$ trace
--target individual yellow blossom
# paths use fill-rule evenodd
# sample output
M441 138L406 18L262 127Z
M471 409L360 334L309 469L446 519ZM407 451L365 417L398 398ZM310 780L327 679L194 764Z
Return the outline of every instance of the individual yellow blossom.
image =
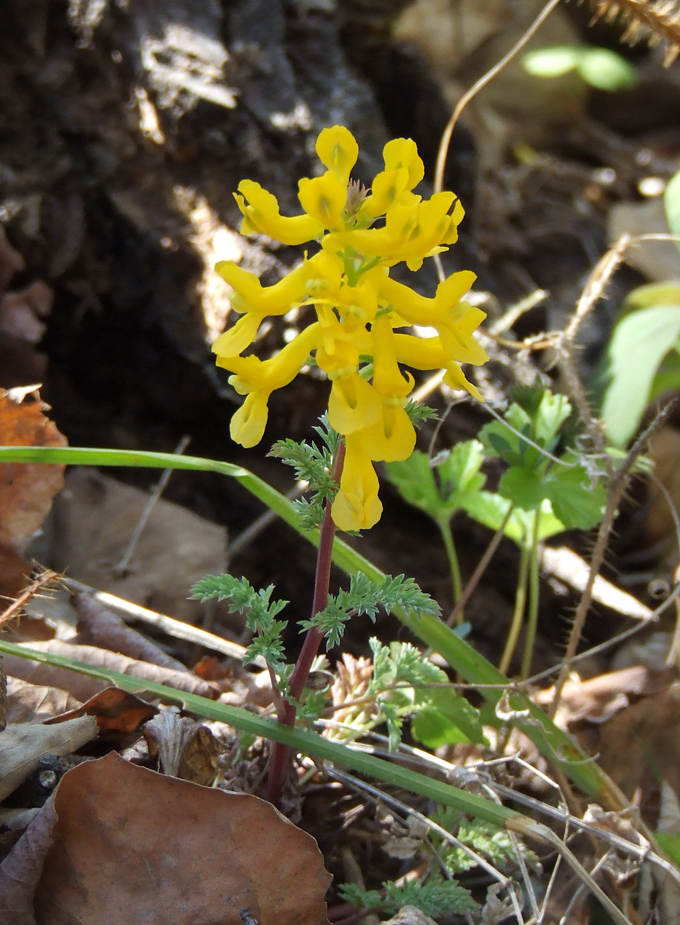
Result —
M317 322L306 329L272 358L264 361L255 356L218 358L216 364L236 373L229 378L230 385L240 394L247 396L243 404L232 417L230 431L233 440L245 447L255 446L262 439L268 416L268 402L271 392L288 384L293 380L307 360L311 350L315 345L320 326Z
M379 481L371 460L360 437L356 434L350 434L345 438L346 453L340 481L340 488L332 504L331 512L334 523L342 530L355 531L371 527L379 520L382 512L382 504L378 497Z
M275 196L262 188L256 181L242 180L238 187L239 193L235 194L235 198L244 217L242 228L244 234L262 233L287 245L298 245L315 239L323 233L323 225L310 215L302 215L289 218L280 215L278 202Z
M424 176L424 165L418 154L416 144L410 139L392 139L384 148L385 170L377 174L372 184L371 193L359 210L358 218L372 220L398 205L412 206L421 201L421 197L411 192Z
M268 287L263 287L256 275L244 270L232 261L221 261L216 264L216 271L234 288L229 297L232 309L244 315L233 327L223 333L213 344L214 352L225 357L239 354L253 343L262 320L266 317L283 315L305 298L309 276L315 274L314 257L290 272L280 282Z
M381 413L376 423L360 432L362 441L372 459L378 461L395 461L407 459L414 450L416 438L414 427L405 410L407 398L413 387L414 381L410 374L403 374L398 365L395 347L395 336L389 317L382 313L371 327L375 344L374 351L373 387L381 400Z
M304 214L291 217L281 216L276 198L253 181L241 181L236 199L243 214L243 233L262 233L290 245L318 241L321 249L273 286L262 286L258 278L228 260L218 264L218 271L232 287L231 304L242 317L212 345L219 365L233 373L229 381L246 400L231 420L231 438L245 446L254 446L263 437L271 392L288 384L311 358L331 383L328 407L330 425L345 439L345 457L339 488L331 509L334 522L341 530L360 530L375 525L382 511L374 462L405 460L414 449L416 434L406 409L415 379L402 366L420 370L446 369L445 383L482 398L461 370L461 363L482 364L488 357L473 335L486 315L463 300L476 278L468 270L453 274L438 286L431 299L390 278L390 268L403 260L411 270L419 268L425 258L445 250L456 240L464 209L452 193L439 193L425 200L414 191L425 174L415 143L409 139L392 139L383 150L385 168L375 177L370 193L364 193L349 178L358 156L357 143L347 128L337 126L321 131L315 148L325 171L321 176L300 180L298 196ZM268 361L246 353L267 316L283 315L294 306L311 307L317 318ZM422 338L406 331L411 325L435 329L436 336Z
M358 144L349 130L343 126L334 126L322 130L318 137L316 144L316 152L322 164L328 169L336 173L344 182L347 187L351 171L357 162L359 151Z
M333 232L325 236L322 243L325 248L337 250L348 246L364 254L381 258L381 262L388 267L404 260L411 271L419 269L425 257L432 256L447 249L444 245L454 243L457 239L457 228L464 215L462 206L453 193L443 192L432 196L430 200L410 205L397 204L387 212L384 227L373 229L357 229Z

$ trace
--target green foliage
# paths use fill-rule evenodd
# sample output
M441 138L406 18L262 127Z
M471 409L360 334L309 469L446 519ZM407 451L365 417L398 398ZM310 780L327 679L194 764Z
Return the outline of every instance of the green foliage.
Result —
M523 67L532 75L547 79L560 77L570 72L576 72L585 82L594 88L610 92L635 86L637 79L635 69L619 54L609 49L597 47L586 47L574 44L566 44L533 50L525 54L522 59Z
M415 647L409 643L393 642L387 647L372 637L370 644L373 655L374 669L367 693L373 698L380 712L379 718L386 722L390 749L395 751L400 742L403 722L406 716L414 715L411 731L418 740L434 747L433 743L444 744L463 741L485 743L481 721L477 710L449 686L446 673L433 664Z
M392 916L405 906L415 906L432 918L439 918L476 912L479 906L467 890L454 880L444 880L438 873L429 877L425 883L410 881L398 885L392 881L384 882L383 887L384 894L376 890L362 891L356 884L342 884L339 888L339 894L342 899L363 910L378 910Z
M405 500L426 513L439 525L447 524L457 512L463 510L470 516L492 529L499 530L512 504L513 512L504 529L506 535L521 545L529 542L533 531L533 512L540 510L538 540L571 528L590 529L599 522L606 499L605 486L593 483L590 471L573 451L565 451L558 462L548 457L559 447L562 428L571 413L571 407L566 397L541 388L524 388L513 390L514 400L505 413L504 421L492 421L481 429L480 439L459 443L434 466L423 452L415 451L407 461L387 464L388 476ZM485 477L481 469L486 454L500 458L508 467L500 481L498 492L484 491Z
M480 470L484 460L483 445L475 440L458 443L437 465L432 465L425 453L416 450L406 461L388 463L386 467L388 476L405 500L426 513L437 522L448 522L458 510L465 509L470 498L476 494L484 484L485 478Z
M680 384L680 287L676 284L652 284L635 289L624 302L621 318L616 325L605 354L595 385L602 394L601 411L609 439L617 446L623 447L628 443L639 426L647 404L667 388L677 388Z
M311 498L297 500L294 504L300 517L303 528L310 529L320 526L324 516L324 506L326 501L332 501L339 487L331 477L332 464L338 448L339 436L330 426L326 413L320 417L320 425L313 428L322 440L320 446L290 439L276 441L268 455L279 459L294 468L297 481L307 482L312 493Z
M423 612L436 616L440 613L439 605L427 594L420 589L414 579L400 575L395 577L387 576L380 582L372 581L363 574L351 576L349 589L342 589L335 595L329 595L328 604L311 619L298 622L303 629L315 627L325 635L329 649L338 644L344 632L344 625L352 615L367 615L374 622L380 606L390 613L397 607L401 607L410 612L418 613Z
M566 397L540 388L516 390L513 394L516 399L507 410L504 416L505 423L494 421L482 427L480 438L490 455L498 456L509 466L499 482L499 493L516 507L525 511L543 510L543 505L548 502L551 510L565 528L589 529L599 523L606 500L606 488L591 477L591 470L581 463L574 452L567 452L558 460L553 456L561 440L560 429L571 413L571 407Z
M462 696L450 688L426 688L419 693L422 703L411 724L411 734L419 741L433 749L446 745L462 742L472 742L480 744L488 744L483 731L483 727L479 712Z
M245 662L254 661L261 656L280 675L285 675L284 653L281 634L288 622L275 619L289 602L284 600L271 601L271 595L274 589L273 584L257 592L245 578L239 578L226 574L216 576L212 575L206 576L193 586L191 597L204 602L211 599L228 600L231 611L245 614L247 626L256 636L248 647L244 657Z
M680 388L680 286L675 282L661 282L638 287L629 294L623 304L605 355L593 383L609 438L616 447L625 447L639 428L646 406L666 390ZM680 236L680 171L669 180L664 195L664 206L670 232Z
M675 235L680 236L680 171L678 171L667 184L664 194L664 205L666 216L670 231ZM680 242L676 242L676 246L680 249Z
M436 410L422 403L410 399L405 406L405 410L411 422L415 427L419 427L422 423L428 420L436 420L438 417Z
M530 868L538 866L538 857L517 838L513 839L507 830L484 821L469 819L450 807L441 806L431 816L432 820L441 827L455 834L458 841L489 861L502 872L517 867L517 847L520 851L524 860ZM432 841L450 874L454 875L474 868L477 864L464 849L450 844L433 830Z

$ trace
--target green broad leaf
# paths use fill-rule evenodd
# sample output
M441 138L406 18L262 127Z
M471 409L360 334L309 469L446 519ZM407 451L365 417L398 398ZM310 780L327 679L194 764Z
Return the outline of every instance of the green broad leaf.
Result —
M514 466L506 471L499 482L499 492L502 496L510 501L517 507L526 510L533 510L539 507L547 495L544 482L540 475L530 469Z
M425 453L416 450L406 461L389 463L386 466L388 476L406 501L419 508L439 523L447 523L456 512L464 507L467 496L479 492L485 481L485 476L479 472L484 461L484 447L479 441L472 440L457 444L440 464L433 466Z
M586 83L597 89L611 92L632 87L637 83L637 75L633 66L621 55L612 50L604 48L587 48L581 50L580 60L577 66L577 71Z
M545 481L544 486L554 512L567 529L579 528L585 530L591 529L600 523L607 501L607 492L604 484L591 485L591 479L582 465L570 468L557 466L552 468Z
M650 402L667 391L680 389L680 357L679 346L677 343L663 360L652 383L649 400Z
M640 310L660 306L667 306L680 305L680 284L673 282L665 282L659 283L655 282L636 287L625 298L620 310L619 317L621 318Z
M468 701L450 688L432 688L419 691L420 696L426 695L426 702L413 719L411 723L411 731L414 737L429 747L434 748L444 745L462 742L474 742L480 744L487 744L479 713Z
M664 205L667 221L671 232L676 235L680 235L680 170L671 179L667 185L664 195ZM680 242L676 242L676 246L680 249Z
M546 449L551 450L559 439L560 428L569 416L571 412L571 405L567 398L560 393L555 393L545 390L535 415L533 417L535 441Z
M485 477L480 471L485 457L483 444L475 439L455 445L442 463L434 468L439 487L440 506L453 514L457 510L463 508L467 496L477 493L485 484ZM441 508L437 515L437 519L442 520Z
M535 76L546 78L554 78L559 77L577 68L581 62L582 49L575 45L558 45L538 49L526 53L522 58L522 65L527 72Z
M637 430L650 398L653 382L664 358L676 344L680 335L680 305L674 304L647 308L624 317L616 326L606 354L601 380L604 385L601 413L610 439L615 446L625 446Z
M498 494L486 491L480 491L465 508L468 515L493 531L499 530L512 503ZM535 512L515 508L512 513L503 531L505 536L521 546L530 541L534 528ZM537 539L543 540L562 532L566 529L563 523L555 516L550 503L546 498L540 507L541 515Z
M395 486L404 500L423 511L433 518L437 516L440 502L435 476L427 455L423 451L415 450L407 460L387 463L385 467L389 479Z

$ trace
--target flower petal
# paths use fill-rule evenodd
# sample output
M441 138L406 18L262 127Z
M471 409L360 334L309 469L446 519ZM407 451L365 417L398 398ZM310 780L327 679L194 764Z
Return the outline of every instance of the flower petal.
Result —
M352 169L356 163L359 152L358 144L350 131L346 127L337 125L321 131L316 142L316 152L323 165L329 170L333 171L343 180L346 187Z
M239 194L233 194L244 217L241 230L245 234L261 233L288 245L295 246L319 238L324 230L323 225L307 214L294 217L284 217L280 215L278 202L275 196L263 188L258 182L244 179L238 186Z
M355 531L372 527L380 518L382 511L382 504L378 497L379 481L369 457L363 449L361 441L349 435L346 439L346 454L340 484L340 489L334 500L331 510L333 521L340 530Z
M347 199L347 183L336 173L329 169L323 176L311 179L300 179L299 184L298 198L305 212L311 216L325 228L332 229L340 227Z
M380 397L371 384L355 372L348 375L340 375L333 379L328 408L329 420L332 427L342 435L351 434L376 422L380 416L382 405Z

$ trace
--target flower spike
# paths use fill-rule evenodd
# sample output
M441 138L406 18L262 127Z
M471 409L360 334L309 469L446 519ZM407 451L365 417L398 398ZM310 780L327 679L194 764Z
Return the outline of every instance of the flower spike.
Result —
M441 192L425 200L413 191L424 177L424 167L412 139L393 139L383 150L385 169L376 175L369 193L349 178L360 151L349 129L338 125L321 131L315 147L325 171L318 177L300 179L298 196L303 213L292 217L281 216L277 199L254 181L242 180L235 196L244 217L242 232L264 234L290 246L318 240L321 249L272 286L262 286L257 278L230 261L221 261L216 267L231 288L230 300L240 319L213 343L218 365L232 372L229 382L246 399L231 420L231 436L237 442L249 447L261 441L267 421L270 393L289 384L311 356L331 383L328 409L330 425L345 439L346 456L331 514L339 529L354 531L372 527L380 517L379 483L374 462L405 460L413 451L417 435L405 409L415 380L402 366L423 370L445 369L445 383L482 401L478 388L465 377L460 364L480 365L489 358L473 335L486 315L463 300L476 278L469 270L454 273L438 286L434 297L428 298L390 277L390 268L403 261L413 271L428 257L443 251L456 241L464 209L452 192ZM251 347L265 318L283 314L296 305L312 306L317 318L277 354L266 361L243 353ZM435 329L436 336L422 338L408 331L409 325Z

